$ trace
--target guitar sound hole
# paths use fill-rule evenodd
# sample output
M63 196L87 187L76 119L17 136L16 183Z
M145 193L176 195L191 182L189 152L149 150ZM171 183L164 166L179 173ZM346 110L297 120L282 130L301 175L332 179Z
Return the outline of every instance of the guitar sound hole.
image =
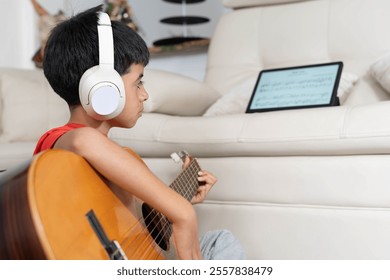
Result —
M142 214L147 228L150 234L154 240L161 249L166 251L169 250L169 239L172 231L171 229L171 225L167 218L155 210L145 203L142 203Z

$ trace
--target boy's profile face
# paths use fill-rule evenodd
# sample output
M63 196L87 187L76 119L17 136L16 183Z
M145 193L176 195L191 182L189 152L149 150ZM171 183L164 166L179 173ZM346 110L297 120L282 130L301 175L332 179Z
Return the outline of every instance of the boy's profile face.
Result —
M117 117L110 121L112 125L118 127L129 128L133 127L141 116L144 108L144 103L149 97L143 85L142 79L144 74L144 66L141 64L132 64L129 73L123 75L122 78L124 83L126 98L126 102L123 110Z

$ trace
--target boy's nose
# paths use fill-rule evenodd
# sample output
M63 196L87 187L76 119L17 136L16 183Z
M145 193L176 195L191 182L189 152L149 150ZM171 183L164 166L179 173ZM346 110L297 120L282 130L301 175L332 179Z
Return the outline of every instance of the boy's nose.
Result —
M145 101L149 99L149 95L147 91L144 89L143 92L142 96L143 100L144 101Z

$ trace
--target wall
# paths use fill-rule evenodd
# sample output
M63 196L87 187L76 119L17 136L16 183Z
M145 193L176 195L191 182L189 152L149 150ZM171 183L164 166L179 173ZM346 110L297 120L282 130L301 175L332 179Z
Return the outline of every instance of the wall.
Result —
M0 67L10 67L31 68L33 64L30 59L36 50L38 42L34 23L35 21L33 9L29 1L25 0L15 0L11 1L7 0L0 0L0 6L2 7L0 10L0 37L2 38L0 46Z
M38 18L29 0L0 0L1 7L7 7L0 10L0 22L1 26L0 33L1 38L6 38L0 45L0 67L30 68L34 68L31 58L39 46L37 26ZM160 19L172 16L177 16L182 14L182 9L181 5L169 3L162 0L128 0L134 12L134 20L140 28L140 34L149 46L156 40L176 36L182 36L183 29L179 26L164 24L160 23ZM197 79L203 79L204 71L206 66L207 58L206 53L198 53L196 54L172 55L161 57L152 57L149 67L187 74L187 75ZM196 4L186 4L187 15L198 15L210 18L210 23L188 26L188 35L191 36L211 37L215 26L220 16L229 10L224 8L222 4L222 0L208 0L204 2ZM105 1L99 0L85 0L81 1L77 0L37 0L41 5L52 14L62 10L68 15L75 14L87 8L103 3Z
M39 47L38 29L37 25L38 19L30 0L0 0L1 9L0 10L0 36L2 39L2 44L0 44L0 67L27 68L35 68L31 58ZM72 8L76 11L80 11L88 7L102 3L102 0L85 0L81 1L71 0L37 0L43 7L51 13L57 13L60 9L70 11Z

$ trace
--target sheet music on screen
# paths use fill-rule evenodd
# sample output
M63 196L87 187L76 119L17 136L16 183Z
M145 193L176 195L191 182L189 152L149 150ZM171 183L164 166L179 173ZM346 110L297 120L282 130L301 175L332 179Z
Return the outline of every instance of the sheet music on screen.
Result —
M307 66L290 68L267 70L261 72L249 105L247 110L260 110L305 107L309 106L312 107L326 105L331 105L334 94L337 90L339 77L341 73L339 62L330 64Z

